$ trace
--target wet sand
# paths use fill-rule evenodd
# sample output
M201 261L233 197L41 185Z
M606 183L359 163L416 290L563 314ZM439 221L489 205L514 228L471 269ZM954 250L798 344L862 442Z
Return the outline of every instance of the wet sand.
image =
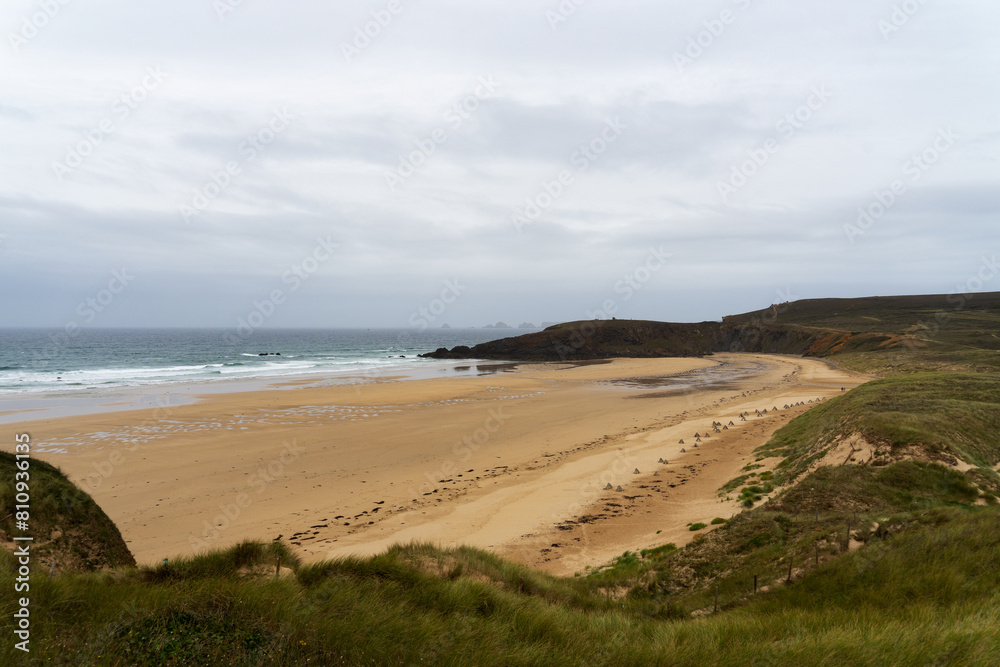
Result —
M15 433L30 432L37 456L57 465L92 496L117 524L138 561L147 563L252 539L289 541L308 561L350 554L372 554L398 542L416 540L478 546L555 573L570 574L631 550L671 542L680 545L694 537L687 524L731 515L739 509L716 495L720 486L741 473L754 448L805 407L773 412L772 407L830 397L869 379L816 360L760 355L722 354L704 359L619 359L608 363L503 365L472 362L447 379L368 378L354 385L303 385L263 391L208 395L195 404L33 421L0 426L0 444L10 451ZM692 447L694 433L704 434L713 420L734 425ZM770 414L741 423L737 415L760 408Z

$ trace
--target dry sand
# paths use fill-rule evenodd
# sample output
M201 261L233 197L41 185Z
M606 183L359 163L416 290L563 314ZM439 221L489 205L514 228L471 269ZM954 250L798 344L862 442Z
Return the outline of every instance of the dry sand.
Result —
M821 398L833 396L868 379L817 360L762 355L722 354L706 359L624 359L592 364L478 364L449 378L415 380L363 379L353 386L302 386L268 391L207 395L202 402L158 409L98 414L3 425L0 443L12 450L13 433L30 432L37 457L56 464L95 499L117 524L138 561L147 563L252 539L270 540L283 535L308 561L344 555L377 553L394 543L415 540L479 546L554 573L569 574L631 550L672 542L680 546L692 538L688 523L733 515L739 508L718 498L718 488L737 475L774 430ZM705 434L713 420L735 425L693 447L695 433ZM741 423L738 414L766 408L769 415ZM785 410L780 407L801 401L807 406Z

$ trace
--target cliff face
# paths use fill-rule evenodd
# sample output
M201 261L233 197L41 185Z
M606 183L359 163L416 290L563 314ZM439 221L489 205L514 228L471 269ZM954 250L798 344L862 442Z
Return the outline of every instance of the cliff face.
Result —
M759 322L743 323L704 322L691 324L625 320L594 320L560 324L535 333L492 341L471 347L460 346L450 350L443 348L421 356L440 359L466 359L471 358L522 361L561 361L629 357L697 357L719 352L744 352L794 354L809 356L820 356L847 349L856 351L903 344L901 337L878 334L854 334L794 325L772 325Z

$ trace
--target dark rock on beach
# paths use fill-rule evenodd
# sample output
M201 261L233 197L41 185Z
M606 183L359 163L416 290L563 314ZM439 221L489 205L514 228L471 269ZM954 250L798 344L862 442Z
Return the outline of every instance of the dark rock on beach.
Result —
M457 346L451 350L443 347L438 349L431 353L423 354L418 356L427 358L446 359L462 359L473 358L472 349L467 346Z

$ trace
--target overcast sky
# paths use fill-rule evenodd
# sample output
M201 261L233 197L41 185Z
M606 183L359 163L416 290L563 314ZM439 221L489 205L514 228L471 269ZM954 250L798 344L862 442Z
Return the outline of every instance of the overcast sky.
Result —
M238 0L6 0L0 14L0 326L232 326L257 310L266 326L454 326L572 320L599 315L681 321L707 320L798 298L1000 290L982 264L998 253L1000 206L1000 5L994 0L842 0L838 2L606 0L385 0L349 2Z

